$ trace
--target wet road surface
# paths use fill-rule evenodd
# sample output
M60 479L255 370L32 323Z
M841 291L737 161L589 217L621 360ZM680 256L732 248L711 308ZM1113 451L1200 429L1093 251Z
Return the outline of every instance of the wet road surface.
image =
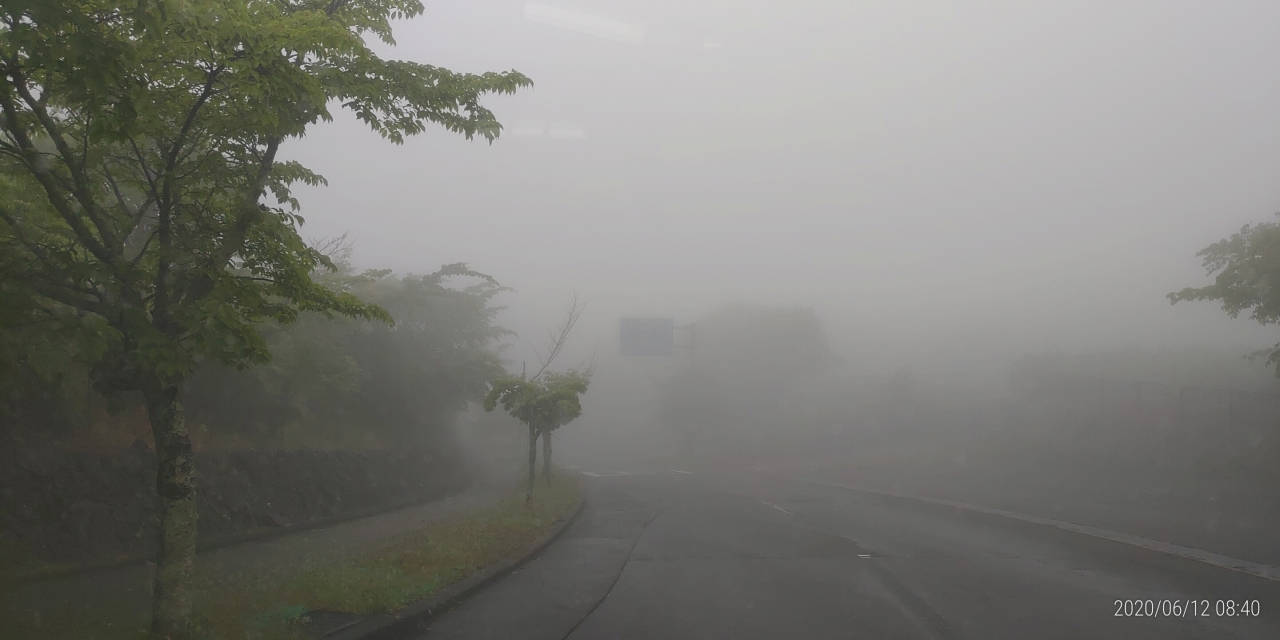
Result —
M710 638L758 639L795 638L1118 638L1280 638L1280 582L1120 543L1006 518L764 475L651 473L585 477L589 505L577 522L543 556L435 621L425 638L511 638L591 640ZM1130 615L1145 609L1151 616Z

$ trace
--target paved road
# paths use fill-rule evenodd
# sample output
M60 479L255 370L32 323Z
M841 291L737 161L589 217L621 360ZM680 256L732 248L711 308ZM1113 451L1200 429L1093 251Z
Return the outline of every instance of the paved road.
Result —
M587 478L588 507L582 518L543 556L436 621L424 638L569 640L716 638L1002 638L1069 639L1280 638L1280 583L1160 553L1038 525L842 489L752 475L654 474ZM1192 617L1116 617L1116 600L1208 601L1211 615ZM1219 617L1212 611L1219 600L1258 600L1261 617Z

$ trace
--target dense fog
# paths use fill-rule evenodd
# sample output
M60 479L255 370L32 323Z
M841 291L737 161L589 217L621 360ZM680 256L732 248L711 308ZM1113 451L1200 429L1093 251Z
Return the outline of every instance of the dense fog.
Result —
M286 149L330 179L329 187L301 194L312 237L351 232L359 264L421 272L464 259L517 290L508 324L523 334L551 321L574 289L590 300L590 340L608 341L619 315L695 317L726 301L795 304L816 308L852 364L907 358L949 368L998 367L1026 349L1129 345L1236 344L1267 337L1253 325L1229 321L1207 305L1169 309L1164 293L1203 280L1195 250L1275 210L1276 81L1267 64L1280 46L1267 32L1271 3L1089 3L982 3L942 10L926 3L715 2L630 4L586 1L565 7L644 26L645 41L631 44L527 20L522 2L431 2L425 15L400 26L393 55L469 71L517 68L534 78L534 89L491 101L506 131L491 147L435 131L390 149L346 115Z
M1280 638L1280 184L1280 4L1272 0L648 0L0 0L0 639L546 638Z
M1007 374L1016 359L1033 353L1207 347L1242 354L1275 341L1268 330L1202 302L1171 307L1164 294L1207 281L1195 251L1251 222L1268 220L1276 207L1278 81L1270 65L1280 45L1268 30L1280 9L1268 2L979 3L951 6L912 2L430 2L425 15L399 25L392 55L468 71L519 69L534 79L535 88L490 101L505 129L494 145L469 143L445 132L430 132L393 149L363 133L361 124L345 114L285 150L330 178L329 187L300 193L313 238L350 233L358 265L427 273L446 262L465 261L511 287L500 323L523 336L505 356L517 370L573 291L589 303L569 352L579 360L599 352L597 409L613 377L640 380L659 364L616 357L619 317L670 317L687 324L733 302L814 309L847 375Z

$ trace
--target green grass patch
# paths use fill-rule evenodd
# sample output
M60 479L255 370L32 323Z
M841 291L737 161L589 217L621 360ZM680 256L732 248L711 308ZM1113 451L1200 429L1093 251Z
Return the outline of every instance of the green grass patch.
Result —
M138 616L125 602L118 606L100 605L89 609L68 604L40 613L33 612L9 603L0 603L0 638L7 640L81 639L86 640L137 640L148 637L149 619Z
M526 504L523 490L516 492L495 507L453 519L437 522L394 538L366 552L343 557L312 558L308 563L280 571L215 578L197 570L194 622L201 638L261 640L293 640L305 638L299 622L309 610L325 610L361 614L395 611L513 553L547 532L555 522L568 516L581 500L576 479L559 473L548 486L540 479L532 501ZM104 640L136 640L146 637L147 620L140 616L121 616L119 609L47 613L42 619L16 611L0 612L0 618L19 621L18 626L0 625L0 639L65 638Z

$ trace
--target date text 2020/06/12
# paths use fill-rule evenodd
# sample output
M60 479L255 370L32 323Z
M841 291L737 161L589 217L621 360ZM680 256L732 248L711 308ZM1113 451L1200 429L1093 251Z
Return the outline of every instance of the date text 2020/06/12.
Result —
M1122 600L1118 599L1114 601L1116 617L1256 617L1261 615L1260 601L1255 599L1230 600L1186 599L1172 599Z

